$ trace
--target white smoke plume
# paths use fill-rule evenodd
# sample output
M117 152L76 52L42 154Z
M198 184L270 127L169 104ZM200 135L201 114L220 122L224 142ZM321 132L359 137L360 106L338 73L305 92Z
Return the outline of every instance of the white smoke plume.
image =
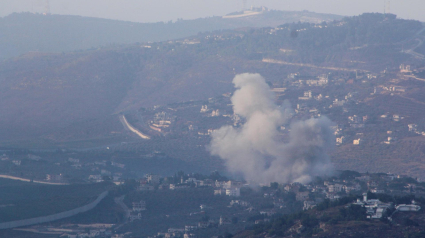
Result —
M231 99L233 106L234 113L244 118L246 122L240 127L224 126L212 133L212 139L210 147L212 155L217 155L224 160L229 171L238 174L242 174L246 180L261 183L279 182L280 183L295 182L308 183L316 176L326 175L333 171L329 156L327 154L328 150L333 147L335 138L330 127L332 122L325 117L292 123L290 127L289 142L285 143L279 137L279 127L289 121L292 115L290 106L286 105L279 106L274 103L274 95L263 77L258 74L239 74L233 80L236 90Z

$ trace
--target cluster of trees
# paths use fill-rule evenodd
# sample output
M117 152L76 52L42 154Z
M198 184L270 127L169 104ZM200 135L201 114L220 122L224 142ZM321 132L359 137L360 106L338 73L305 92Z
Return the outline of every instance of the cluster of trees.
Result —
M340 16L304 12L300 14L299 12L291 12L273 11L261 17L257 17L256 21L242 19L224 19L221 17L212 17L189 20L179 19L175 22L138 23L95 18L75 16L46 15L27 13L15 13L0 19L0 32L4 33L2 39L0 39L0 59L4 59L31 51L54 52L58 52L87 49L120 44L130 44L140 42L165 41L195 35L201 32L214 31L224 29L232 29L240 27L262 27L276 24L273 19L278 19L279 22L291 22L296 21L305 16L311 16L315 18L328 19L340 19Z
M286 232L298 222L300 221L303 226L301 232L302 236L316 234L321 231L319 224L320 220L313 216L305 212L298 213L289 215L285 215L272 221L273 222L258 224L252 227L247 228L253 230L255 234L259 234L266 233L270 236L284 236ZM255 218L260 218L259 216Z
M386 194L379 194L368 192L368 199L378 199L383 202L388 203L392 202L393 203L397 205L398 204L411 204L413 200L414 201L419 202L417 203L425 204L425 198L423 197L413 195L397 196L393 196Z
M318 24L296 22L279 26L283 30L279 30L274 34L268 34L268 29L263 28L255 30L253 29L246 32L243 38L237 38L233 43L237 43L235 46L226 48L226 52L230 55L237 55L250 59L254 59L259 57L270 56L280 57L284 60L313 63L320 63L338 60L349 48L366 46L370 46L367 50L369 54L383 50L374 46L383 45L389 46L410 38L423 27L419 21L405 20L397 19L395 15L388 14L386 15L375 13L367 13L354 17L347 17L340 21ZM277 53L280 48L296 50L297 54L286 54L283 56ZM388 51L388 46L384 48Z
M343 197L343 198L332 201L328 199L325 199L322 203L318 204L316 208L318 211L322 211L327 209L330 208L344 205L352 202L357 200L357 199L362 197L358 196L346 196L348 197Z
M317 205L316 211L324 211L336 207L340 207L337 213L323 213L323 215L319 216L320 213L313 213L306 211L289 215L284 215L275 219L268 223L259 224L249 228L246 230L253 230L255 234L260 234L267 233L268 235L283 236L288 232L290 228L298 222L301 222L302 226L301 235L307 237L320 232L319 223L323 222L330 225L334 225L340 222L353 221L366 221L366 208L359 205L350 204L360 196L349 196L333 201L327 199L323 202ZM425 198L409 195L401 197L382 194L376 194L368 193L368 197L372 199L379 199L384 202L393 202L396 204L404 203L409 204L413 200L419 201L421 203L425 203ZM401 225L406 226L418 226L418 223L408 218L403 218L400 222ZM419 234L424 234L423 233L413 233L408 236L410 237L420 237ZM259 215L251 218L251 220L255 220L265 218ZM382 222L388 223L388 219L381 219ZM348 206L343 206L349 204L351 205Z

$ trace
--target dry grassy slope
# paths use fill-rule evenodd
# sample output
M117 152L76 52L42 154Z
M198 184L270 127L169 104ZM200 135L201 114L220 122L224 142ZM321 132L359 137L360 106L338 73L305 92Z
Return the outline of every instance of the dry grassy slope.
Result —
M100 120L113 114L155 105L209 98L229 91L233 88L231 81L234 76L233 67L240 61L213 56L200 59L193 55L179 55L168 52L156 55L153 59L146 57L147 52L139 47L132 47L123 49L92 51L81 53L25 56L0 64L0 132L0 140L21 139L18 137L38 136L44 134L49 134L62 128L92 120Z
M99 121L114 114L143 107L192 100L205 99L234 90L231 81L235 73L252 72L260 72L268 81L281 80L289 73L300 71L299 67L288 67L276 65L269 65L236 57L224 56L236 54L230 50L226 53L226 49L232 49L238 46L243 48L238 50L243 52L249 44L241 45L227 41L223 43L216 42L194 45L183 45L163 43L149 49L138 46L128 46L121 48L87 51L80 53L54 54L47 55L39 54L31 54L15 59L0 63L0 140L45 135L49 138L52 133L64 128L76 127L89 121L97 120ZM371 52L359 52L358 55L367 57ZM335 59L329 63L339 62ZM255 41L255 34L251 40Z
M389 113L390 115L397 114L401 116L408 116L410 120L419 120L425 116L425 102L415 99L409 94L397 95L393 95L387 94L385 95L380 95L374 98L374 100L368 102L368 105L372 108L378 108Z
M191 60L184 64L178 63L179 58L175 60L169 59L165 62L162 60L155 62L150 62L139 71L137 73L136 79L130 90L117 109L118 111L133 110L142 107L167 104L192 100L201 100L220 95L233 89L231 82L234 76L233 68L240 64L240 59L236 59L233 63L231 59L218 57L214 56L196 61L197 57L187 56Z
M412 177L416 177L425 178L425 141L416 141L416 138L407 138L392 145L380 144L376 145L365 145L357 146L349 144L337 148L337 150L332 154L333 162L337 169L349 169L364 172L389 172L397 174L407 174Z
M15 137L17 130L22 135L37 135L80 121L104 117L113 113L130 87L134 79L131 68L132 66L127 64L127 59L133 56L115 52L86 52L88 53L77 54L45 56L39 56L31 58L20 58L0 64L0 109L1 113L0 120L0 130L5 132L1 136Z
M358 136L364 141L363 145L357 146L353 145L352 141L348 141L346 145L341 146L336 149L332 155L333 161L338 169L350 169L365 172L389 172L399 174L408 174L413 177L425 178L425 137L419 135L407 134L407 123L414 123L420 124L425 118L425 101L423 97L420 93L423 89L423 85L418 85L418 89L410 93L396 93L395 95L385 94L377 95L366 102L370 112L374 112L388 113L388 119L378 119L379 123L375 126L369 126L369 129L364 131L364 136ZM401 135L405 138L397 140L394 144L388 145L382 143L389 136L397 138ZM397 123L391 122L393 113L404 117L401 122ZM386 134L386 130L396 130L390 135Z

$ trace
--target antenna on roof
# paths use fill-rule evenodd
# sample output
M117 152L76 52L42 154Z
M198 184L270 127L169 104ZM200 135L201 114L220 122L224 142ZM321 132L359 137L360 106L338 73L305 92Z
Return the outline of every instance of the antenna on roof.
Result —
M43 15L49 15L51 14L50 9L50 2L49 0L45 0L44 9Z
M242 3L242 11L245 11L246 10L247 0L243 0Z
M384 14L389 14L391 9L390 7L391 1L389 0L385 0L384 3Z

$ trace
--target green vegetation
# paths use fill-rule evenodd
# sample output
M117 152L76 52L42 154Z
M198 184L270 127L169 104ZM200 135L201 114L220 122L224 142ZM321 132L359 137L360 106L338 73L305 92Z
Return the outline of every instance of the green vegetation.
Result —
M363 207L359 205L355 205L351 204L346 208L341 208L340 211L340 217L337 217L337 220L352 221L362 221L366 220L366 208ZM341 217L343 219L338 219Z
M401 41L408 39L424 27L419 21L402 20L396 19L395 15L386 15L375 13L367 13L354 17L347 17L339 21L320 24L305 23L297 22L299 23L286 24L279 26L282 30L277 31L276 34L266 35L261 34L262 30L253 30L237 43L235 47L229 48L226 52L232 55L237 55L250 58L255 57L255 53L262 52L261 58L264 56L273 56L291 62L316 63L314 64L329 63L333 63L342 58L344 53L353 48L360 47L359 50L368 55L369 61L373 59L373 54L385 54L381 47L376 48L375 45L389 45L396 44ZM290 49L298 53L282 55L278 53L279 48Z
M349 237L362 237L362 234L368 234L368 237L382 237L384 229L386 237L400 237L400 230L391 231L394 222L397 226L419 228L425 222L422 218L424 212L414 213L396 213L392 223L386 219L376 220L371 220L366 218L366 208L357 205L349 204L359 197L350 196L332 202L328 200L326 200L315 208L311 210L283 216L275 218L270 222L258 224L247 228L245 232L236 234L236 237L262 237L271 236L284 237L282 236L309 237L315 235L319 237L332 237L339 235L343 232L354 233ZM406 202L414 198L422 204L425 204L425 198L409 195L401 197L393 196L382 194L376 194L376 198L390 200L397 202ZM419 237L424 232L423 229L413 231L406 233L406 237ZM261 216L256 216L251 219L252 221L265 218ZM320 228L326 227L327 232Z
M62 52L75 50L94 49L98 47L119 44L128 44L140 42L165 41L195 35L199 32L203 32L242 27L261 27L275 25L275 22L296 22L303 18L311 21L319 19L328 20L340 19L340 16L328 14L321 14L305 12L292 12L272 11L260 17L256 17L256 21L252 21L243 19L223 19L220 17L213 17L191 20L184 20L180 19L175 22L140 23L76 16L46 15L27 13L15 13L0 19L0 32L2 32L4 37L0 40L0 60L6 58L20 55L29 51L54 52Z
M377 194L369 192L368 193L368 199L378 199L383 202L387 203L391 202L395 204L411 204L413 200L414 201L424 204L425 204L425 198L421 196L417 196L412 194L411 195L397 196L393 196L386 194Z
M357 199L361 197L359 196L348 196L337 200L333 201L326 199L321 203L317 205L316 209L320 211L326 210L326 209L334 207L340 206L353 202Z
M142 211L142 219L134 221L133 223L125 225L123 229L130 229L136 234L143 236L152 235L159 231L165 231L171 227L183 227L186 225L197 225L198 222L203 220L206 221L211 218L217 220L220 216L224 216L230 219L233 215L234 210L227 208L232 198L225 196L213 196L213 188L197 188L177 190L160 190L141 192L132 192L125 196L124 201L129 208L132 209L132 202L138 202L142 200L146 202L146 211ZM201 203L209 207L201 213L200 207ZM139 226L143 223L143 227ZM240 228L240 226L235 226Z
M299 222L302 226L301 234L304 236L310 236L321 231L319 227L319 222L326 222L329 224L335 224L339 221L366 220L366 209L359 206L351 205L346 208L341 207L337 216L335 217L323 216L319 218L310 212L306 211L289 215L285 215L268 223L256 225L249 229L254 230L255 234L259 234L266 233L271 236L275 235L278 236L284 236L289 229ZM334 207L339 207L353 201L356 197L347 197L333 202L326 200L317 206L315 210L322 211ZM261 219L261 217L255 217L251 219L254 220Z
M139 108L191 100L204 100L232 90L230 82L235 73L246 72L265 72L265 76L271 80L282 80L282 75L287 74L289 69L257 62L267 57L294 63L308 63L331 66L348 67L347 59L368 62L364 68L376 67L382 70L382 65L399 65L399 60L403 59L398 42L411 39L422 26L420 22L397 19L393 16L378 14L365 14L355 17L345 18L341 21L316 24L298 22L281 25L279 29L269 28L219 31L203 33L189 39L195 39L198 44L186 44L178 42L149 43L146 48L139 45L110 47L81 52L49 54L35 54L0 63L0 74L4 82L0 89L5 98L0 103L0 107L5 123L0 123L0 129L5 132L0 135L0 140L9 140L31 139L43 137L48 145L53 141L61 142L58 146L95 146L97 140L107 143L111 140L122 141L128 139L116 117L110 116L118 112L130 112ZM58 24L62 21L72 26L74 19L77 25L97 29L85 31L95 34L103 29L104 21L97 19L85 24L85 18L53 16L42 16L27 14L15 14L0 20L0 26L29 21L31 30L36 35L48 36L30 25ZM168 35L176 26L185 25L185 21L173 23L157 23L149 25L149 29L165 28ZM123 31L138 32L131 27L121 22L109 26ZM82 35L67 30L65 34L55 33L55 37L70 34L69 40ZM30 103L37 97L37 105L50 105L45 108L35 107ZM129 34L113 34L115 38L129 37ZM30 140L30 144L40 146L39 140ZM12 133L13 128L21 128L22 133ZM19 107L11 107L15 101L22 102ZM293 53L283 54L280 49L288 49ZM332 90L332 95L338 95L339 88ZM21 42L12 44L29 45ZM25 37L15 37L24 41ZM56 44L44 42L49 46ZM46 115L50 115L47 123ZM295 31L296 35L290 36Z
M79 214L75 216L64 219L59 221L59 223L64 224L74 223L75 224L90 224L97 223L114 224L118 224L125 221L124 217L124 213L121 207L120 207L115 203L113 194L110 194L104 198L95 208L87 212Z

